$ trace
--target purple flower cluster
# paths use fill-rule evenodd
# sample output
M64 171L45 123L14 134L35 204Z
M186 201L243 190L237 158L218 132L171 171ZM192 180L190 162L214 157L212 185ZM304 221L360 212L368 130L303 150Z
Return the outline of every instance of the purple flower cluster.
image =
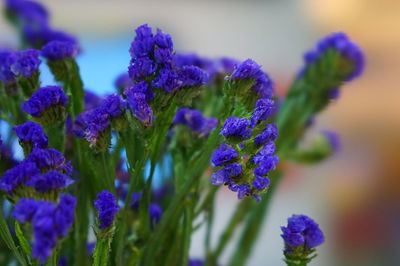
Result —
M261 68L256 62L250 59L248 59L240 64L236 65L231 75L230 80L234 81L245 80L251 80L255 83L251 88L256 92L259 97L264 98L272 98L274 93L273 84L272 80L268 76Z
M129 68L129 74L133 81L139 82L156 73L156 69L171 68L173 52L173 43L170 35L163 33L159 28L154 36L152 30L146 23L136 29L136 36L131 45L130 51L131 57L131 62Z
M218 122L217 118L207 118L202 115L200 111L186 108L180 108L177 112L173 121L174 125L185 125L189 127L194 133L200 137L208 136L211 131L217 127Z
M274 142L279 134L275 124L268 124L265 120L269 118L275 109L274 102L266 98L261 98L256 103L255 109L252 114L250 120L246 118L232 117L227 118L219 134L225 137L227 144L223 143L219 148L212 153L211 160L211 165L217 170L212 174L211 181L212 185L226 185L230 190L237 192L239 200L247 196L252 196L258 200L261 199L259 194L266 190L269 185L270 181L267 175L271 171L275 169L279 161L277 156L274 155L275 149Z
M28 49L26 50L20 51L16 53L15 54L15 61L11 67L12 72L17 76L20 75L26 78L30 78L33 74L39 70L39 66L41 62L39 58L39 51L32 49Z
M286 248L285 253L289 253L293 252L293 249L300 246L303 246L308 249L312 249L320 245L324 242L324 236L318 225L315 221L308 217L304 215L292 215L288 220L287 227L281 226L282 233L282 237L284 241Z
M146 23L136 29L136 35L131 45L130 51L131 59L129 69L129 75L133 83L129 84L124 75L118 81L117 87L124 89L124 93L127 97L128 105L135 115L146 127L151 126L154 119L154 113L150 104L154 97L153 89L160 89L168 93L173 93L183 88L200 86L206 84L208 74L199 67L192 65L179 65L175 64L173 50L173 43L170 35L163 33L159 28L154 35L152 29Z
M154 93L150 87L146 82L142 81L132 86L125 88L124 93L129 106L136 118L140 121L147 127L151 126L154 119L153 111L148 102L154 99Z
M15 75L11 69L12 66L15 62L15 53L11 51L7 50L2 50L4 51L0 51L0 81L7 84L7 83L11 83L15 81Z
M21 223L31 223L34 238L33 243L32 256L36 259L38 259L40 263L44 263L51 255L52 250L57 244L58 240L66 236L74 221L74 212L76 205L76 200L73 196L67 195L62 195L57 206L52 202L36 200L32 198L25 198L20 200L15 206L12 216Z
M34 148L40 148L42 149L47 148L48 143L48 139L43 130L42 126L39 124L29 121L26 122L17 126L14 126L13 128L19 140L20 144L25 145L25 144L30 146Z
M68 98L60 86L48 86L41 88L32 95L30 99L23 103L22 110L34 117L41 117L45 112L54 107L66 107L68 102Z
M49 20L49 15L45 7L40 4L36 2L24 0L7 0L5 4L7 11L14 16L17 23L22 29L22 34L24 38L30 45L35 47L40 48L47 43L55 40L60 41L66 41L70 42L77 43L76 39L72 36L62 31L56 30L51 27Z
M104 146L108 147L109 141L108 139L103 139L105 133L110 129L111 121L117 118L122 115L126 108L126 102L121 96L116 94L113 94L108 96L102 100L98 107L88 110L83 113L79 114L74 121L73 130L75 134L78 138L84 138L94 147L103 143L99 143L105 141Z
M79 46L74 42L66 41L53 40L55 41L48 42L42 49L42 56L48 59L49 60L61 60L65 58L71 58L75 57L78 53Z
M116 200L114 195L108 191L104 190L97 195L97 200L94 201L94 206L98 211L98 218L100 223L99 228L103 230L109 227L113 224L114 218L118 211L119 211L119 207Z
M33 187L37 192L42 193L55 190L57 191L71 185L74 181L70 178L73 170L70 162L67 162L63 155L57 150L50 148L42 149L36 147L30 155L26 159L16 166L6 171L0 180L0 189L12 195L17 191L25 191L24 187L27 186Z
M348 72L345 81L350 81L357 77L361 75L364 69L365 63L364 56L362 51L360 47L355 43L351 41L345 33L341 32L336 32L331 34L320 40L317 44L315 50L308 51L304 56L305 66L302 72L306 71L307 67L315 63L319 60L331 50L335 51L340 54L341 58L338 68L343 69Z
M20 76L26 78L30 78L34 73L38 72L41 61L39 58L39 51L32 49L28 49L17 52L9 51L5 50L0 52L0 81L5 83L9 83L14 82L16 77Z
M232 117L228 117L230 118L227 118L220 132L220 135L222 135L226 137L232 137L242 139L246 139L250 137L251 135L250 122L248 119L244 118Z

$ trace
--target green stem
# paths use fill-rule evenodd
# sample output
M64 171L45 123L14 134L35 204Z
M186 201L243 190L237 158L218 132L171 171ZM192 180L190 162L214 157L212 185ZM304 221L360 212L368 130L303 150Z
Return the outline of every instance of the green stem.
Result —
M226 226L224 231L221 235L218 243L216 248L211 257L215 259L219 258L219 257L222 253L226 247L233 235L237 228L241 223L249 212L249 208L252 204L254 200L255 199L249 198L247 198L242 200L236 208L236 210L233 214L229 220L229 224Z
M182 248L182 252L180 257L182 262L178 265L187 265L188 263L188 259L192 229L193 212L192 205L192 200L187 200L189 201L187 205L184 210L183 225L183 233Z
M277 189L282 176L279 172L274 172L271 176L271 183L269 191L263 196L261 202L254 204L251 209L245 225L233 254L228 265L235 266L243 266L246 262L251 253L251 252L259 234L261 228L264 221L272 199Z
M12 237L7 224L2 213L1 208L0 210L0 235L3 241L6 245L13 253L15 257L21 265L25 266L28 265L25 259L21 254L14 241Z

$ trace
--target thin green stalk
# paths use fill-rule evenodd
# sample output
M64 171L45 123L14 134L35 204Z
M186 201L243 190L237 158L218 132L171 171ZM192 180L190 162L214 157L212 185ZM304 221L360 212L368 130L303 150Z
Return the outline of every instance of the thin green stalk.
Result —
M28 265L25 259L21 254L20 251L15 244L15 243L12 237L7 224L2 213L1 208L0 210L0 235L2 239L7 246L13 253L15 257L21 265L25 266Z
M280 173L275 172L275 173L271 175L271 182L270 189L262 198L261 202L255 204L251 209L244 228L241 234L240 238L234 251L232 255L228 265L235 266L244 266L247 260L250 255L254 245L258 237L259 233L264 221L272 199L276 191L282 176Z
M181 256L180 255L181 260L179 265L187 265L188 263L188 257L189 253L192 228L193 215L192 200L187 200L189 201L187 205L184 210L183 225L183 234Z
M210 154L212 150L218 142L219 138L218 132L214 131L209 137L203 151L203 156L195 161L193 166L189 164L188 169L186 173L186 181L182 187L178 190L172 199L170 204L166 210L160 222L153 233L144 249L141 259L140 265L150 266L154 264L152 260L156 255L160 247L163 243L162 236L169 224L172 217L177 211L179 206L184 198L189 192L198 179L198 174L202 172L208 164Z
M234 212L229 220L229 224L226 226L224 231L221 235L218 242L217 246L211 257L212 258L216 260L222 253L225 250L226 246L229 242L235 232L237 228L248 214L249 212L250 207L252 204L254 200L251 198L246 198L241 201L236 208L235 212Z

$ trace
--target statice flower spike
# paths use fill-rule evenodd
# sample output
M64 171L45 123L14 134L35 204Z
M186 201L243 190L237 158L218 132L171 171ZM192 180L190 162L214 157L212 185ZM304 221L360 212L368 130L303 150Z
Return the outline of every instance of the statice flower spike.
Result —
M338 64L332 67L337 70L339 72L335 75L341 75L345 81L350 81L357 77L361 75L364 69L365 65L364 57L363 53L361 49L358 45L351 41L345 33L341 32L336 32L327 36L319 41L316 46L315 50L312 50L306 53L304 57L304 60L306 64L304 68L301 73L306 73L310 67L314 64L318 63L324 56L328 56L328 53L332 52L337 54L339 56L339 60L335 63Z
M33 234L33 243L32 256L43 265L50 256L58 241L67 235L69 230L72 226L74 219L74 211L76 207L76 199L69 195L62 195L58 204L57 205L52 202L36 200L32 198L21 199L15 206L14 210L11 215L18 221L21 223L31 223Z
M273 84L272 80L269 77L261 68L256 62L250 59L248 59L241 63L237 65L233 71L229 79L234 82L243 81L251 81L253 85L252 85L251 89L261 98L272 98L274 93ZM238 95L242 95L242 97L246 96L247 91L239 91L237 92L230 92ZM245 85L243 89L246 89Z
M24 123L13 127L14 130L19 140L20 145L23 147L24 152L26 156L35 148L40 148L42 149L47 148L48 142L48 138L45 134L41 125L30 121Z
M97 200L95 200L94 205L98 212L98 218L100 223L98 227L102 230L103 230L112 226L114 219L115 216L119 210L115 196L111 193L105 190L105 191L100 192L97 196Z
M40 171L34 163L27 161L23 161L23 162L11 169L5 172L0 180L0 189L6 192L12 196L16 191L19 188L28 181L31 177L40 173Z
M68 98L61 87L57 86L49 86L41 88L32 95L30 99L23 103L22 110L29 114L33 117L39 122L43 125L58 123L65 120L65 109L68 103Z
M284 254L285 256L285 261L290 265L305 265L311 261L315 256L313 253L315 252L315 248L320 245L324 242L324 235L316 222L307 216L303 215L294 215L289 218L288 219L287 227L281 226L282 233L281 237L283 238L285 246Z

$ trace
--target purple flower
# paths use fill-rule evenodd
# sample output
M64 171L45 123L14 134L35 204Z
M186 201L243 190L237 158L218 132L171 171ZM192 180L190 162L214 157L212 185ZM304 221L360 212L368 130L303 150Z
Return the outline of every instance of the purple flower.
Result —
M12 168L5 172L0 180L0 189L10 194L12 194L16 188L26 183L31 177L36 175L40 173L40 171L36 166L34 163L27 161L23 161L23 162L13 168Z
M306 70L309 65L313 64L319 60L325 55L327 51L334 50L340 54L341 58L340 65L337 66L339 70L346 71L347 76L344 81L349 81L361 75L364 69L365 63L364 56L362 51L358 45L351 41L345 33L341 32L335 32L321 39L317 44L315 50L310 51L305 54L304 59L306 65L302 73Z
M236 80L243 80L250 79L257 80L260 75L262 75L261 72L262 74L261 66L259 65L254 61L250 59L247 59L236 67L231 76L231 79Z
M208 74L198 67L194 66L183 66L180 72L180 74L183 86L186 87L200 86L206 84L208 79Z
M134 60L133 59L128 69L129 73L129 75L133 80L140 81L145 78L150 76L156 71L157 67L156 63L148 57L141 57Z
M255 109L250 119L250 123L252 128L253 128L260 122L268 118L272 115L275 110L275 106L274 101L266 98L262 98L262 99L257 100L256 104Z
M261 66L251 59L248 59L236 66L236 67L232 73L231 80L253 80L255 83L252 88L261 98L271 98L273 95L273 85L272 81L265 72L262 71Z
M265 144L268 142L273 141L277 138L278 134L278 130L275 124L267 124L264 130L258 135L254 138L254 143L258 146L260 146Z
M15 81L15 75L11 69L11 66L15 63L16 59L16 57L15 53L11 51L3 50L4 51L0 51L0 81L4 82L5 83L10 83L14 81Z
M37 201L31 198L29 199L21 199L15 206L12 216L20 222L25 223L30 222L32 225L33 236L34 238L33 243L32 256L37 259L42 265L51 254L52 250L56 245L59 239L66 236L74 221L74 212L76 205L76 199L69 195L63 195L57 205L51 202L45 201Z
M78 53L78 47L76 43L76 42L65 41L53 40L55 41L48 42L42 49L42 56L48 59L49 60L60 60L66 58L71 58L75 57Z
M130 77L127 73L122 73L116 78L114 83L115 87L122 91L123 90L128 87L133 85L133 83Z
M252 186L256 189L260 191L268 187L270 183L270 181L268 177L256 176L252 184Z
M154 37L155 44L160 48L173 50L173 42L171 37L169 34L165 34L159 29L157 29L157 33Z
M94 201L94 205L95 207L98 211L98 218L100 222L99 228L102 229L102 230L111 226L113 222L115 216L119 209L117 202L114 195L107 191L105 190L97 194L97 200Z
M96 242L89 242L89 244L88 242L86 246L87 250L87 254L92 256L93 255L96 244Z
M76 207L77 199L70 195L63 195L60 199L60 200L56 209L53 215L53 218L57 232L59 237L65 237L68 233L69 230L73 224L74 220L74 211Z
M41 88L32 95L30 99L23 103L22 110L31 115L35 117L41 117L43 113L53 106L59 105L65 107L68 102L68 98L65 94L61 87L57 86L48 86Z
M41 149L37 149L32 150L34 151L27 157L26 161L33 163L37 166L36 167L42 170L56 170L64 173L70 176L72 174L72 170L71 162L68 162L62 154L62 153L53 148Z
M161 208L158 204L154 203L151 203L149 207L149 214L151 227L153 227L153 228L158 224L162 217L163 213L162 209Z
M294 215L288 218L288 223L286 227L281 227L283 234L281 235L288 249L289 253L292 251L292 248L303 245L308 249L312 249L320 245L324 242L324 236L317 223L310 218L304 215Z
M152 36L148 36L150 37L146 37L136 40L131 44L130 51L132 58L143 57L150 57L152 54L154 50L154 40Z
M47 11L44 6L39 3L33 1L17 0L6 0L5 3L7 9L15 14L18 18L23 24L28 23L35 23L40 22L47 23L49 16Z
M238 198L238 199L242 199L250 195L251 195L250 186L247 184L240 184L232 183L228 185L228 187L231 191L236 192L237 192Z
M39 174L32 177L26 184L27 186L31 186L32 187L37 191L43 193L50 190L55 190L65 188L75 182L67 176L55 170L51 170L43 174Z
M12 217L14 218L21 223L23 223L30 222L35 214L38 207L39 207L39 203L32 198L23 198L15 205L14 210L12 213Z
M211 158L211 163L213 167L218 167L230 162L235 159L239 156L238 152L233 148L230 146L226 144L221 144L219 148L212 153Z
M101 138L103 133L110 128L110 115L107 111L102 108L97 108L85 112L78 115L75 120L73 127L73 131L78 138L85 138L92 146L97 146L98 142ZM108 141L107 139L103 141ZM105 145L108 146L108 144Z
M20 143L27 143L31 144L34 148L47 148L48 142L48 138L45 134L41 125L30 121L28 121L24 123L17 126L14 126L13 129L15 132L18 138Z
M192 131L200 136L206 136L217 126L218 122L219 121L215 118L209 118L203 117L203 115L198 110L194 110L186 108L180 108L177 112L173 121L173 123L177 125L181 124L183 125L187 125Z
M228 118L227 118L220 132L220 135L222 135L226 137L233 137L245 139L250 137L251 133L251 129L247 127L251 126L250 125L250 123L246 118L230 117Z
M211 181L212 185L222 185L225 183L231 183L231 179L240 176L243 172L243 171L242 165L235 163L224 166L225 167L212 174Z
M164 69L160 70L159 76L155 78L152 82L152 87L163 89L169 93L173 93L175 91L179 89L183 86L183 83L179 74L174 70L167 69Z
M205 265L203 260L199 259L189 259L188 264L188 266L203 266Z
M135 30L136 34L135 41L142 40L146 38L153 37L152 30L147 24L144 24L140 26Z
M335 153L339 151L341 147L341 144L340 135L333 131L323 131L322 133L328 142L332 151Z
M126 104L124 100L121 96L116 94L113 94L108 96L101 102L100 107L104 112L108 114L113 118L117 117L123 113L126 107Z
M12 66L11 65L11 69L15 75L20 75L26 78L30 78L33 74L39 70L39 66L41 62L39 58L39 51L32 49L27 49L16 53L16 59Z
M131 95L135 93L141 93L145 94L145 98L146 102L152 101L153 100L155 96L154 93L147 83L144 81L142 81L138 83L129 87L127 87L124 89L124 93L126 96Z
M154 118L152 109L151 108L148 104L146 100L146 95L143 93L129 93L127 96L127 101L130 108L133 112L136 118L143 123L146 127L151 126Z

